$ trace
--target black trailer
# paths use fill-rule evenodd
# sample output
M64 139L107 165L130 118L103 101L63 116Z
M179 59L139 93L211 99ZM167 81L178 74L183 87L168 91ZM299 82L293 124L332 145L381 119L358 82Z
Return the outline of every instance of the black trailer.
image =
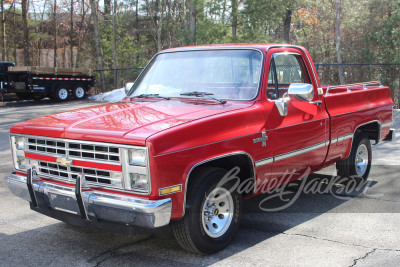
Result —
M74 68L55 68L43 67L21 66L19 67L10 67L7 72L4 83L5 93L14 93L21 99L33 99L38 100L47 97L60 101L66 101L71 96L75 99L81 99L85 98L90 88L94 86L95 80L91 70Z

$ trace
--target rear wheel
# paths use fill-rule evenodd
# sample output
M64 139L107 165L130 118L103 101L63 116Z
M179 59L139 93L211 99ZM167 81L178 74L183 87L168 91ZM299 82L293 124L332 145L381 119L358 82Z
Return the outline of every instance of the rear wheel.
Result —
M371 168L372 158L372 153L370 140L368 138L364 133L358 133L354 138L351 152L348 158L340 161L336 163L338 175L344 178L349 178L355 176L360 177L364 180L367 179Z
M217 184L227 172L226 170L214 167L205 169L192 178L197 181L189 187L187 194L187 203L184 217L178 221L173 223L173 228L175 236L179 244L188 251L201 254L210 254L215 253L227 247L234 237L239 227L241 218L242 202L242 196L235 190L231 193L232 183L228 183L221 185Z
M58 101L65 101L67 100L69 96L69 92L68 88L64 86L61 86L57 88L54 94L54 98Z
M79 85L75 87L74 87L73 91L72 91L74 99L80 100L84 98L85 98L86 94L86 88L84 86L80 85Z

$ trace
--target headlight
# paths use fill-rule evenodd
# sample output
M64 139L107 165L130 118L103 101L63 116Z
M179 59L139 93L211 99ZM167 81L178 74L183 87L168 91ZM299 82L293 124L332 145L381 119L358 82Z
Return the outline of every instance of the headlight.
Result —
M130 149L124 149L122 158L123 164L124 188L128 190L136 191L140 193L146 194L150 193L150 178L148 162L148 148L132 148Z
M26 162L24 150L24 142L25 138L21 136L11 136L11 147L13 158L14 168L17 170L26 170Z
M15 136L16 149L19 150L23 150L24 148L24 137L19 136Z
M130 184L132 189L136 189L144 192L148 192L149 190L149 185L148 181L147 176L146 174L132 173L130 173Z
M139 166L146 166L147 156L147 150L145 149L132 149L128 150L128 157L129 163L130 165Z

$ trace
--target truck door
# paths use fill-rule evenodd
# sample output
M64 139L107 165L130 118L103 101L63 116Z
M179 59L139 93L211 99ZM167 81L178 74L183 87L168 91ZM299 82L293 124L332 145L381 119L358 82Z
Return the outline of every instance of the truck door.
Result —
M272 175L270 179L274 180L280 184L285 183L305 175L311 170L315 170L321 166L326 156L328 147L329 131L328 116L318 93L318 82L310 66L313 63L306 58L304 52L299 49L291 49L288 51L277 51L269 54L270 58L267 90L268 120L271 126L271 130L269 138L269 143L273 148L274 159L272 169ZM313 90L313 97L311 101L299 100L292 96L287 96L288 90L290 85L296 83L309 84L310 92ZM279 113L279 107L283 108L286 104L287 110L287 114L282 109Z

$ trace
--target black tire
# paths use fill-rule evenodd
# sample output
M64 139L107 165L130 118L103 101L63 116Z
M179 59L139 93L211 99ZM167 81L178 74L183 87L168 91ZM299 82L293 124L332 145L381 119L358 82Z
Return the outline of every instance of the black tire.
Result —
M369 138L363 133L359 133L355 135L350 154L348 158L337 162L336 164L337 172L338 176L345 178L359 177L366 181L370 172L372 160L372 155L371 144ZM367 153L367 155L364 154Z
M69 88L68 88L64 86L58 86L54 93L54 99L61 102L68 100L69 94Z
M182 247L190 252L201 254L213 254L227 247L233 239L238 230L242 214L242 196L235 190L228 192L232 187L232 183L228 183L217 187L218 183L227 172L225 169L211 167L198 172L190 179L195 179L195 182L188 187L185 214L183 218L177 221L173 222L173 232L178 242ZM222 192L228 193L226 195L222 194L222 199L218 199L218 194ZM212 229L206 227L213 225ZM231 213L227 212L231 209ZM227 222L224 222L225 217ZM221 209L228 209L223 211ZM223 212L228 215L222 214Z
M72 91L73 98L77 100L80 100L85 98L87 93L86 87L82 85L78 85L74 87Z

